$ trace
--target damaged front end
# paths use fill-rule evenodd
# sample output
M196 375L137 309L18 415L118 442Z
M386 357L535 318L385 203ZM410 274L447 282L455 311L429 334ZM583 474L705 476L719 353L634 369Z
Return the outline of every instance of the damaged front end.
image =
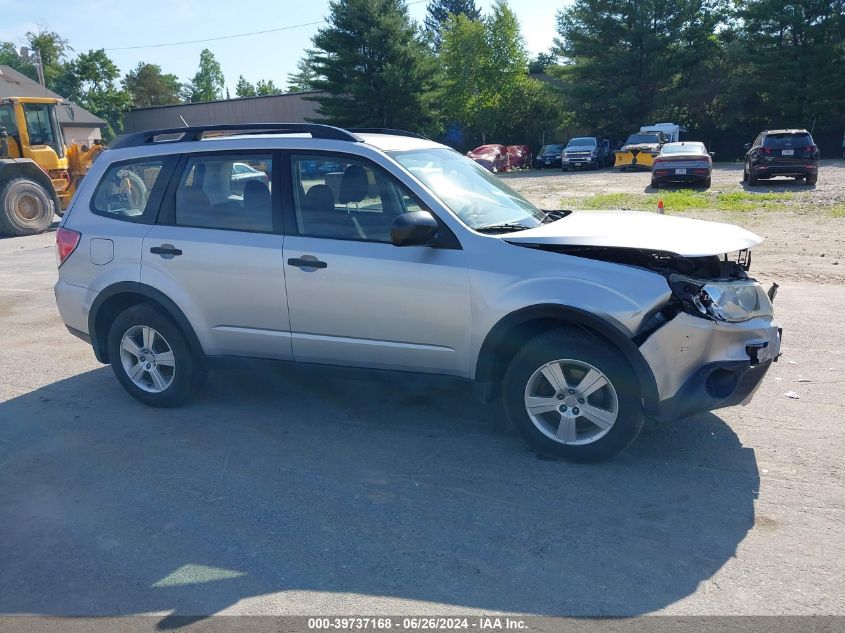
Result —
M672 291L669 300L644 320L632 339L653 371L658 393L657 402L646 402L647 412L658 419L675 419L749 401L769 367L779 357L781 332L774 321L772 302L777 289L776 283L767 293L757 281L749 276L751 257L748 249L728 255L690 257L668 252L638 248L596 247L582 245L538 244L533 247L563 254L642 268L663 275Z

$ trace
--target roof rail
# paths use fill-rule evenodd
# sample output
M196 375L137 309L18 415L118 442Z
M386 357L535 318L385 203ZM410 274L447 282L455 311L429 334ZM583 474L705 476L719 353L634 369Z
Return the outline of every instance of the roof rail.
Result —
M301 123L244 123L240 124L221 124L149 130L127 134L119 138L110 145L111 149L134 147L155 143L182 142L200 141L206 133L221 132L232 132L242 134L281 133L309 133L313 138L357 142L361 142L360 138L349 132L340 128L321 124ZM157 140L157 137L167 136L172 137L177 135L179 137Z
M428 138L413 132L403 130L388 128L347 128L347 132L358 133L377 133L416 138L426 140L430 140Z

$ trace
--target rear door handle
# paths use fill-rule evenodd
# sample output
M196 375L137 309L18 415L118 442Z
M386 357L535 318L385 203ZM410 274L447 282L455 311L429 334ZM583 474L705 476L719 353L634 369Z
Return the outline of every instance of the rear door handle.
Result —
M163 244L156 247L150 247L150 253L159 255L163 258L170 259L176 256L182 255L182 250L175 247L171 244Z
M304 256L301 258L289 258L287 261L288 265L301 268L309 268L322 269L327 268L327 263L319 260L312 256Z

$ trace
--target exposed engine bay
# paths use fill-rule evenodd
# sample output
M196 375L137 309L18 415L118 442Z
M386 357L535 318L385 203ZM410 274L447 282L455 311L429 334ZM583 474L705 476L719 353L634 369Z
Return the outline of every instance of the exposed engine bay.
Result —
M746 249L733 254L691 257L664 251L619 247L547 244L523 245L541 250L614 263L639 267L659 273L667 277L673 274L678 274L701 280L718 280L749 279L747 272L750 268L751 260L750 250Z

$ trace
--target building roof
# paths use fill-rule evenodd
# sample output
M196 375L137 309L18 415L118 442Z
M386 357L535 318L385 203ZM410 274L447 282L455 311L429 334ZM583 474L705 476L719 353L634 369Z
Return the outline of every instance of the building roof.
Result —
M0 99L6 99L12 97L34 97L64 99L61 95L45 88L35 81L6 65L0 65ZM55 110L60 125L65 126L94 127L105 127L107 122L78 105L70 103L70 108L60 107Z

